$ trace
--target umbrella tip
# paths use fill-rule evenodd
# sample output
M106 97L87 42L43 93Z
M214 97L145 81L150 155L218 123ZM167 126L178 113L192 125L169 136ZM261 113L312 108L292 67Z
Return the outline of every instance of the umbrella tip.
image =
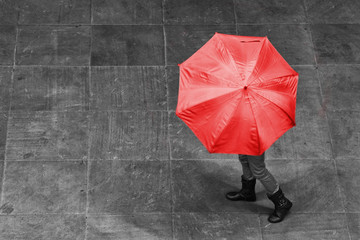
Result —
M182 64L177 64L179 66Z

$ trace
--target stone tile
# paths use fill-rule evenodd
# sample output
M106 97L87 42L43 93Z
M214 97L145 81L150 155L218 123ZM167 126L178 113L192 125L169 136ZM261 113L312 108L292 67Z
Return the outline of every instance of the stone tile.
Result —
M0 65L13 65L14 54L16 35L16 27L12 25L5 25L1 26L0 24L0 50L1 48L0 55ZM0 1L0 7L1 5L2 1L1 3Z
M346 0L326 0L328 1L320 0L306 0L305 2L307 6L307 15L309 20L313 23L360 23L360 18L359 14L360 8L360 4L358 1Z
M358 173L358 170L360 166L360 162L359 159L354 160L348 159L340 159L336 161L337 167L342 196L344 197L345 204L345 208L346 212L351 213L355 212L360 213L360 184L359 186L360 177Z
M330 159L331 157L330 133L328 128L325 110L322 106L322 97L321 97L319 81L316 70L314 66L295 66L293 69L299 73L299 77L297 95L297 104L296 121L297 125L282 137L269 149L270 153L274 148L275 156L268 154L270 158L282 158L290 159L294 158L299 159ZM294 156L291 152L291 146L293 146ZM287 155L283 154L278 154L278 152L283 153L288 151Z
M360 239L360 214L358 213L347 213L346 216L347 216L348 226L351 238L352 239Z
M15 112L10 115L8 127L6 160L50 160L54 161L66 159L86 159L87 155L88 129L88 117L86 112Z
M90 49L90 26L21 26L19 28L16 58L16 64L19 65L89 65Z
M16 239L37 240L41 239L64 240L79 240L85 238L85 215L29 215L1 216L0 214L0 239Z
M85 213L86 201L86 164L82 161L60 161L56 162L40 161L16 161L6 163L5 178L3 189L3 196L1 209L1 213L6 214L16 214L60 213Z
M311 38L310 27L305 24L267 24L265 25L237 25L237 29L238 35L253 36L267 36L272 44L283 57L290 65L304 65L315 64L314 57L313 42L312 44Z
M46 111L50 110L54 111L61 110L89 110L89 71L87 67L17 67L15 70L13 85L14 90L12 96L11 110L42 111Z
M240 239L262 239L259 224L258 216L255 214L224 213L182 213L174 215L174 235L175 239Z
M169 132L171 151L171 159L176 159L178 160L183 159L187 160L206 159L234 159L238 156L234 154L210 154L206 148L202 144L191 130L186 125L181 119L176 116L175 112L169 112Z
M122 1L112 0L103 1L99 0L96 0L92 2L93 13L92 14L94 24L156 24L162 24L163 20L162 0L145 1L139 0L126 0Z
M121 65L164 65L164 40L163 27L159 25L100 25L98 26L93 26L92 52L91 55L91 65L96 66Z
M0 197L2 197L3 193L2 189L3 185L2 186L3 181L4 177L3 179L4 166L5 162L3 160L1 161L0 162ZM0 207L0 211L2 210Z
M12 67L0 67L0 111L7 111L9 110L10 102L10 91L11 87Z
M173 65L180 64L188 58L204 45L216 32L228 34L236 34L236 29L235 25L222 25L224 26L216 25L185 25L179 26L165 26L166 39L167 65Z
M88 226L88 230L87 239L90 240L106 239L111 240L125 239L132 240L139 240L137 239L149 240L172 239L172 222L170 214L133 214L131 215L116 216L106 215L90 215L87 222Z
M182 1L172 0L165 0L165 9L164 14L165 24L192 24L196 25L203 24L235 24L234 5L232 0L225 0L221 1L211 0L199 0L195 1L189 0Z
M238 159L232 160L189 160L171 161L173 198L174 210L175 213L192 212L206 213L207 212L233 212L258 213L259 209L259 205L253 202L230 201L225 198L225 194L230 191L238 191L241 187L241 165ZM259 183L256 187L256 192L258 192L260 186Z
M272 224L267 221L267 215L260 215L261 227L264 240L280 240L297 239L320 240L329 239L346 240L350 239L348 233L345 214L341 213L315 213L311 214L289 214L284 221L280 223Z
M154 212L170 213L170 178L168 161L127 161L91 161L90 165L89 186L89 213L125 214L142 213L156 213Z
M90 148L90 158L97 160L101 159L110 160L168 160L167 123L167 112L157 111L139 111L135 112L127 111L123 112L113 111L105 111L101 112L96 111L91 115L90 130L91 137Z
M320 87L318 73L317 75L317 70L315 66L293 66L294 70L298 72L299 76L297 92L297 98L296 109L302 111L306 111L311 113L325 115L325 112L322 106L322 99Z
M0 161L4 160L5 158L5 156L7 132L8 116L8 112L0 112Z
M314 44L315 52L317 63L321 64L338 63L336 64L349 63L360 63L360 45L358 44L360 40L360 24L315 24L311 25L312 31L312 36Z
M178 99L179 81L179 67L177 66L167 66L166 69L166 75L168 87L168 107L170 111L175 111L176 109Z
M319 73L322 90L324 101L324 108L331 110L353 110L360 109L360 102L355 100L360 98L360 87L359 80L360 70L360 66L356 65L319 65Z
M243 24L254 23L294 23L305 23L306 21L305 7L302 0L294 0L290 1L282 0L269 1L265 0L256 0L252 1L242 0L235 0L235 10L237 19L237 23Z
M18 7L15 0L3 0L1 1L0 2L0 23L5 25L8 24L16 24L18 19Z
M326 160L304 160L300 159L296 161L277 160L267 162L267 167L278 182L286 197L293 202L292 213L334 213L345 212L340 194L340 190L336 175L337 173L333 162ZM273 211L274 205L267 197L265 193L265 189L261 186L262 191L257 195L259 199L257 202L259 206L262 206L262 213L270 214ZM263 185L259 182L258 180L259 185Z
M165 71L164 67L130 66L132 67L92 67L91 78L91 109L100 110L167 110L167 88L165 76Z
M332 146L333 154L336 159L349 158L354 158L358 159L360 154L359 142L360 136L360 112L356 111L328 111L328 118L331 135L332 141Z
M22 24L90 24L90 5L91 0L78 0L74 1L68 0L55 0L51 1L45 0L35 0L29 1L23 0L19 0L19 6L20 10L19 17L19 23Z
M269 160L281 159L292 160L296 159L296 152L294 146L294 137L295 139L294 132L294 128L293 128L291 129L290 129L286 132L277 140L276 140L266 152L266 159Z
M331 145L330 130L327 123L327 119L325 113L315 113L302 110L298 110L296 117L297 121L297 125L294 129L294 137L293 141L294 147L296 154L298 160L305 159L317 159L330 160L332 157Z

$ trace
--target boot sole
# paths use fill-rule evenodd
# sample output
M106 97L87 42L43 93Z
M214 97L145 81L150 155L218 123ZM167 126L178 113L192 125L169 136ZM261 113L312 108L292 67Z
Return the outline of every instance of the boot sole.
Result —
M229 199L227 200L234 201L243 201L250 202L254 202L257 200L237 200Z
M287 213L284 215L283 219L281 219L277 221L270 221L268 217L268 222L273 223L277 223L282 222L289 213L291 208L292 208L293 205L290 201L290 205L291 204L289 208L287 208Z
M231 201L240 201L255 202L256 201L256 197L255 199L234 199L228 198L226 195L226 199L230 200Z

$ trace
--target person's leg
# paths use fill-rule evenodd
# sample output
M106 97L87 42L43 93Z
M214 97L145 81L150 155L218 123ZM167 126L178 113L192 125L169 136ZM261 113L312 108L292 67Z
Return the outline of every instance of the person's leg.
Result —
M279 185L274 176L270 173L266 167L265 160L265 153L259 156L255 156L249 155L247 156L249 167L254 177L260 181L263 185L267 192L267 193L272 194L279 190Z
M243 155L239 154L238 157L241 164L242 165L243 175L246 180L251 180L255 178L252 173L248 162L248 157L247 155Z
M284 218L292 206L292 202L284 196L284 194L280 188L278 183L273 176L267 169L265 163L265 156L264 154L260 156L248 156L248 160L250 168L252 172L256 179L260 180L263 185L266 189L268 198L274 203L275 209L272 214L268 218L268 222L274 223L281 222Z
M247 155L238 155L239 159L242 165L243 171L243 175L241 176L242 188L240 191L235 191L229 192L226 194L226 198L233 201L256 201L256 197L255 190L256 179L253 175L250 169L247 159Z

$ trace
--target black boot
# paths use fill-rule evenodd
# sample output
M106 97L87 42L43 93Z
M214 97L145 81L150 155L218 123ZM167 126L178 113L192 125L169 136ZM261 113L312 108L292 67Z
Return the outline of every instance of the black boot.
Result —
M242 188L240 191L236 192L229 192L226 194L226 198L229 200L236 201L256 201L256 197L255 190L256 179L255 178L251 180L247 180L242 176Z
M292 202L284 196L283 192L282 191L280 187L279 190L273 194L271 195L267 193L268 198L274 203L275 207L275 209L273 213L269 216L268 221L272 223L274 223L281 222L284 218L292 206Z

